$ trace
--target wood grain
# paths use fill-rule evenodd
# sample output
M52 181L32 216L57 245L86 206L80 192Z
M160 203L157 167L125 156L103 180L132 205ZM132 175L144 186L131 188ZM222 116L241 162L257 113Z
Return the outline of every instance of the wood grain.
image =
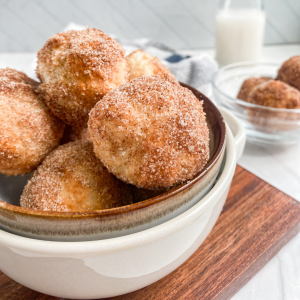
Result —
M232 185L222 213L211 233L205 241L189 260L169 275L154 284L135 292L118 297L110 298L110 300L177 299L194 299L221 300L228 299L233 295L259 271L300 229L300 203L276 189L242 168L238 166L236 170ZM28 289L18 284L0 272L0 290L1 300L34 300L55 300L59 298L43 295Z

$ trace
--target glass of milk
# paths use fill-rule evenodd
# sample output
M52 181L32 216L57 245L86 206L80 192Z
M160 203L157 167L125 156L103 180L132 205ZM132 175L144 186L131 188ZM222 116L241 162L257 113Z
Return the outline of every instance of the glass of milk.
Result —
M216 58L220 65L224 65L236 62L247 61L257 61L259 60L264 37L265 23L266 18L264 9L263 0L221 0L218 12L216 16Z

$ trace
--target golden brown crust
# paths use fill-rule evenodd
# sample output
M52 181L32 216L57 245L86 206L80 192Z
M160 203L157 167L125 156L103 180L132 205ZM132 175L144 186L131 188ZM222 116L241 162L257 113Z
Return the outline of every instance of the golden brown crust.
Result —
M277 79L282 81L299 90L300 90L300 56L295 56L283 63L283 64L279 70L278 73Z
M297 122L299 119L299 114L293 112L293 109L300 109L300 92L296 89L288 85L281 81L269 80L269 81L261 84L254 88L247 98L247 102L273 108L289 109L289 112L273 109L268 109L256 106L247 108L250 122L257 127L259 131L270 133L281 131L293 130L298 128Z
M100 99L110 90L126 82L128 74L127 63L125 57L125 50L116 41L100 30L88 28L84 30L72 30L54 35L48 40L44 46L38 53L38 63L36 72L42 83L40 87L46 102L55 115L71 126L75 126L80 127L87 123L89 112Z
M130 187L108 172L94 154L92 143L88 142L76 141L78 142L69 143L59 147L51 153L34 173L32 177L25 187L24 191L21 197L21 206L37 210L65 212L76 211L89 211L113 208L132 203L132 199Z
M127 56L127 60L129 71L129 80L137 78L141 76L151 76L156 75L174 83L179 84L177 80L167 67L163 65L161 61L157 58L147 53L142 50L136 50Z
M236 98L246 101L248 96L253 89L260 84L272 79L273 78L267 77L262 77L256 78L252 77L254 78L249 78L244 81Z
M3 68L5 69L0 69L0 80L2 80L2 81L6 79L10 82L20 83L32 85L33 87L37 87L39 84L40 83L36 81L27 76L25 73L18 71L14 69L8 68Z
M7 175L19 175L31 172L36 169L39 164L52 149L58 145L63 133L64 124L56 118L47 107L43 101L39 100L39 96L35 91L36 86L26 75L14 70L10 69L7 77L7 68L4 72L0 69L0 120L1 124L0 131L0 172Z
M209 138L207 125L201 102L187 89L164 80L157 76L148 77L144 76L132 80L128 83L108 93L91 111L88 126L89 133L94 145L94 151L108 169L119 178L126 182L133 184L139 187L150 189L158 189L167 188L191 178L204 167L209 158Z
M275 80L270 80L266 82L259 85L253 89L247 98L247 102L265 106L277 108L297 109L300 108L300 92L296 89L292 87L281 81Z

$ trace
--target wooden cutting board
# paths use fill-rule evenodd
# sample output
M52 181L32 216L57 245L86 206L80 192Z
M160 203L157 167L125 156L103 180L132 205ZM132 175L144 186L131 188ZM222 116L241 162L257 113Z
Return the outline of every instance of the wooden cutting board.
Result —
M184 264L167 276L159 281L138 291L118 297L110 298L116 300L138 300L167 299L177 300L181 299L198 300L229 299L244 285L294 236L300 231L300 203L286 195L242 168L237 166L232 185L222 213L209 236L194 254ZM0 271L0 300L57 300L57 298L41 294L24 287L9 278Z

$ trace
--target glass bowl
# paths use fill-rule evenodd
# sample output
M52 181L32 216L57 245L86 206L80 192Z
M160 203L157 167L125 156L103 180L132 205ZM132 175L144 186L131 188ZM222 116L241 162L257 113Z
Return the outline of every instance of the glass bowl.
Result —
M245 127L248 141L260 145L286 145L295 144L300 142L300 109L289 109L273 108L249 103L236 98L240 88L245 79L252 77L260 77L264 76L269 77L276 78L280 63L248 62L230 64L222 68L213 76L212 82L214 99L219 106L226 108L242 121Z

